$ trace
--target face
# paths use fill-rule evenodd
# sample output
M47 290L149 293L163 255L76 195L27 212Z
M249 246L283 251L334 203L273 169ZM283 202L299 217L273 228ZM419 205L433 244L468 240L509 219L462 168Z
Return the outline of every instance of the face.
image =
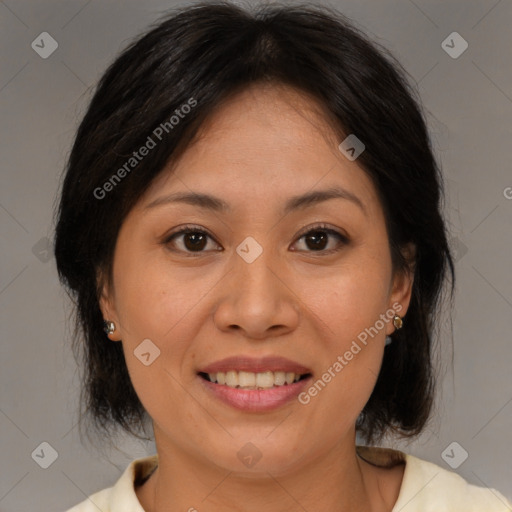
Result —
M238 472L270 471L274 475L283 474L354 443L355 422L374 388L385 348L385 335L394 332L393 313L406 314L412 285L412 274L393 276L384 215L373 184L361 168L338 151L339 138L330 128L314 100L291 89L259 86L248 89L223 104L203 127L197 139L176 163L164 170L126 218L118 236L114 259L112 288L105 286L101 306L104 318L117 323L111 341L121 340L133 386L153 421L158 448L182 453L198 463ZM176 194L212 195L215 200L179 199ZM253 470L248 459L262 456ZM323 195L316 193L337 189L339 194ZM302 201L296 198L314 193L318 195Z

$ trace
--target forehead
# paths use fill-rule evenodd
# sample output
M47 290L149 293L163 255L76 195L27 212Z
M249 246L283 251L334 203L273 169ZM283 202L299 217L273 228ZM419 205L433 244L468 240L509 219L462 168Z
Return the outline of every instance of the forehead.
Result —
M361 197L365 203L374 203L377 197L371 180L357 163L347 160L337 148L344 136L340 127L333 122L324 108L316 99L300 91L284 86L267 85L252 85L217 106L200 128L193 142L175 162L171 160L146 193L143 203L147 204L163 191L182 190L205 192L215 190L216 194L231 198L278 200L284 195L289 196L297 195L313 189L340 185Z
M196 137L196 142L203 142L211 144L225 140L234 136L242 142L247 136L256 143L264 141L268 150L277 150L284 151L288 147L305 146L309 148L317 147L319 137L324 139L322 147L317 149L322 150L333 145L340 136L341 126L336 124L326 109L317 99L306 93L281 84L254 84L230 97L216 107L201 127Z

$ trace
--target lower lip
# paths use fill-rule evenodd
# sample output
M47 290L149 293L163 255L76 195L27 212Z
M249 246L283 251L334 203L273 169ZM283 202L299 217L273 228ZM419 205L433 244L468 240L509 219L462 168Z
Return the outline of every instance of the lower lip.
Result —
M204 379L198 375L199 379L209 392L212 393L223 402L235 408L246 411L252 411L257 412L273 410L278 408L294 400L308 383L312 377L310 376L305 379L298 381L288 385L278 386L269 389L261 390L250 390L230 387L226 385L220 385Z

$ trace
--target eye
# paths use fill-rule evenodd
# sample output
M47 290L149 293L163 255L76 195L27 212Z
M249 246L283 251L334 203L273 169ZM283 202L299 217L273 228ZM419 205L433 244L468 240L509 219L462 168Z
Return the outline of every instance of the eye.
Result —
M178 248L169 247L176 251L194 253L207 252L204 250L208 245L208 239L215 241L206 231L195 226L185 226L178 231L173 233L165 238L163 244L167 246L178 245ZM217 251L221 250L217 244L215 244L216 249L212 249Z
M341 246L349 243L349 239L341 233L322 224L308 229L308 231L301 235L298 241L304 239L307 248L312 249L305 252L315 252L332 253L340 250ZM338 242L334 247L326 248L329 244L330 238L332 242L332 237L337 238Z
M211 235L203 229L196 226L192 226L188 225L169 235L163 240L163 244L170 247L170 249L177 252L194 253L198 253L207 252L209 239L214 242L214 246L210 250L218 251L222 250ZM340 250L341 246L349 243L348 237L333 229L322 224L310 228L299 237L298 241L304 240L306 244L305 252L311 252L332 253ZM329 244L335 237L339 242L334 247L328 248Z

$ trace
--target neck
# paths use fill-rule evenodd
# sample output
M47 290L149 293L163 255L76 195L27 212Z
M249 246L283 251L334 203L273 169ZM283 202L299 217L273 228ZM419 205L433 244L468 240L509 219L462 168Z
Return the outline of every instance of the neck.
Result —
M356 512L360 511L371 512L390 510L396 500L396 492L389 491L385 496L380 491L383 486L383 469L371 465L357 456L354 442L340 444L306 464L281 474L275 474L270 471L252 472L243 474L220 467L204 460L197 460L175 447L158 446L159 458L159 466L145 484L136 490L140 502L146 512L200 512L204 510L211 512L243 510L249 512L287 512L291 510L327 510L335 512L349 511Z

